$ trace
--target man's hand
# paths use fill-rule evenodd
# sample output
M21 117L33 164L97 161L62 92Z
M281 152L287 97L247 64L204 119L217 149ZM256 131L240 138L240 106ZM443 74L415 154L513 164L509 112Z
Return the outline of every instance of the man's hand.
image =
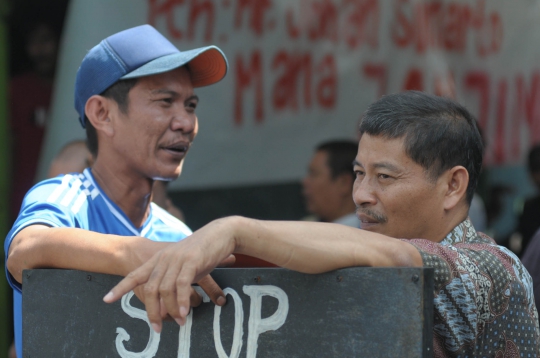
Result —
M217 283L212 279L211 275L207 275L197 283L216 305L223 306L226 302L225 295ZM190 299L190 307L198 307L202 302L202 298L200 294L191 287ZM169 315L162 299L160 299L160 315L162 320L170 319L173 318ZM145 303L144 291L143 286L137 286L132 290L142 303ZM161 329L159 325L152 324L155 331L159 333ZM183 321L176 319L174 320L181 326Z
M149 320L156 332L160 332L162 325L162 313L166 312L182 326L192 304L200 304L201 298L192 299L194 290L191 285L197 282L217 305L225 304L225 298L222 291L208 274L220 263L234 261L230 256L235 248L234 236L227 223L235 219L227 219L212 222L189 237L158 252L149 260L137 269L129 274L104 297L104 301L108 303L114 302L131 290L141 286L143 291L144 301Z

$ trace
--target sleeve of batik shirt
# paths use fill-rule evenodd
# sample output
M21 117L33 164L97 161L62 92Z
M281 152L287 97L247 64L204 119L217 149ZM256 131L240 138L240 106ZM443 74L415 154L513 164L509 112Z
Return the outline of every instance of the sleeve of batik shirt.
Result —
M66 176L54 178L40 182L28 192L23 201L18 217L9 233L6 237L4 246L6 262L10 246L13 239L21 230L28 226L38 224L54 227L81 227L81 217L77 215L80 208L74 207L77 203L76 200L70 200L70 196L76 198L80 191L77 185L78 176L66 175ZM11 287L20 291L20 284L14 280L6 266L6 274Z
M480 329L500 316L509 316L503 314L508 310L528 316L531 323L537 317L532 292L532 280L515 255L503 247L485 242L467 243L446 246L426 240L406 240L415 246L421 254L424 266L434 268L434 299L435 311L434 332L444 339L446 343L456 349L464 344L473 342Z

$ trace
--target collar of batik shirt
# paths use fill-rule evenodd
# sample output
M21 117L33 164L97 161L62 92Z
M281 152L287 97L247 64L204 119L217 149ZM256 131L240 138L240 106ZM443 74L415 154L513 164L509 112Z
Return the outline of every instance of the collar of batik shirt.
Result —
M454 228L439 244L446 246L454 245L460 243L467 243L472 241L480 237L477 232L469 218L467 218Z

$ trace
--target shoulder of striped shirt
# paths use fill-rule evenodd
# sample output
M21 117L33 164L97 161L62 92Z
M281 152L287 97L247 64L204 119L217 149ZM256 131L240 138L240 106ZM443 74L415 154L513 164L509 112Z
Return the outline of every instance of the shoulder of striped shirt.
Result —
M151 202L152 210L152 215L159 219L168 226L175 228L188 235L192 233L191 229L184 223L156 204Z
M62 177L55 178L55 180L61 179L60 183L45 200L49 203L56 203L69 208L75 214L77 214L82 206L86 201L89 196L93 200L100 194L98 189L93 185L92 181L83 174L67 174Z
M112 216L113 216L128 230L135 236L140 236L139 231L108 201L106 197L102 195L94 182L92 177L85 170L85 174L69 174L53 179L57 182L61 180L60 186L55 183L56 187L48 197L46 201L49 203L66 207L76 216L83 205L90 198L92 201L98 197L102 198L104 206L106 206ZM42 183L48 184L46 181Z
M61 180L60 184L56 187L48 197L46 201L50 203L55 203L70 208L73 214L77 214L82 206L86 201L89 196L93 201L100 193L92 179L84 174L67 174L62 177L51 179L56 181ZM187 225L170 214L164 209L160 207L156 204L152 203L153 215L160 220L166 225L176 229L186 235L190 235L192 232ZM107 200L103 198L104 201L113 215L119 219L134 235L139 235L136 229L125 220Z

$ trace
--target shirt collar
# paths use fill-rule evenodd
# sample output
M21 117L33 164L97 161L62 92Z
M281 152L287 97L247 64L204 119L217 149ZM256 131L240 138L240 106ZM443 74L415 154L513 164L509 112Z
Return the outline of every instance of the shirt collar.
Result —
M471 241L477 238L478 234L468 217L454 228L440 243L441 245L445 246L454 245L458 243L466 243Z

